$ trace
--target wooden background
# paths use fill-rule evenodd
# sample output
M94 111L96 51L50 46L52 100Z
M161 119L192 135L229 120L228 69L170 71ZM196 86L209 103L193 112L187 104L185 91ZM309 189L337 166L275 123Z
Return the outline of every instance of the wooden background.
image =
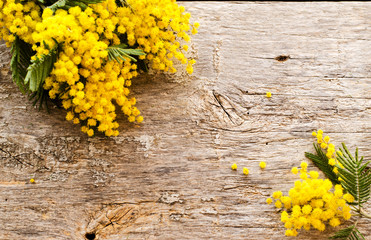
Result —
M119 122L121 134L115 138L88 138L75 126L64 120L65 113L57 108L50 113L36 111L11 81L8 65L10 52L1 44L0 120L0 239L85 239L86 233L94 233L96 239L283 239L284 231L279 215L273 207L265 205L265 199L275 190L289 190L296 178L289 171L304 159L304 151L312 151L312 130L321 128L333 138L335 143L346 142L352 150L357 145L366 159L371 160L371 4L359 2L330 3L326 2L272 2L183 2L184 6L201 25L198 35L194 37L191 54L198 59L194 74L190 77L182 73L174 75L148 74L134 81L132 88L145 119L141 125L129 124L121 114ZM320 235L315 231L300 234L297 239L324 239L333 233L332 229ZM366 239L370 239L371 221L363 220L358 224ZM280 55L290 55L290 59L281 63L274 58ZM262 172L257 165L263 160L267 162L267 168ZM239 165L238 171L230 171L230 165L235 162ZM242 175L242 166L251 170L248 176ZM264 97L267 90L273 93L271 100ZM31 178L36 179L36 184L28 184Z

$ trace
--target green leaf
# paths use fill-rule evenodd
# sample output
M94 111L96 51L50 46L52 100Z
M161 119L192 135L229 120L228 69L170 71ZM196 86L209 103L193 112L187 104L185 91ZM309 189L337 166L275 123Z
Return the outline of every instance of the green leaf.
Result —
M62 8L67 10L72 7L78 6L83 10L85 10L88 6L90 4L95 4L103 2L105 0L59 0L55 2L51 5L47 7L53 10L54 13L57 9L58 9Z
M53 55L52 60L50 63L49 67L44 67L49 60L51 56L46 56L45 59L39 59L31 62L31 57L36 53L32 50L32 46L26 43L16 36L15 41L13 42L11 50L12 56L10 67L12 72L12 76L13 80L17 85L22 92L23 93L30 93L29 98L33 101L33 105L39 102L40 104L39 109L44 102L47 107L48 92L42 88L42 84L47 76L49 76L51 70L58 54L57 51L59 51L59 45L54 48L50 50L50 54ZM51 48L44 43L46 48Z
M31 61L33 63L28 67L28 71L24 81L25 84L29 83L29 90L33 92L37 91L42 85L47 77L48 77L57 59L57 54L58 44L56 44L54 48L49 51L49 54L45 55L43 55L35 60Z
M45 45L45 47L50 49L48 55L43 55L35 60L31 61L32 63L27 69L28 71L24 81L25 84L29 84L28 89L32 92L30 96L30 100L32 100L34 106L38 102L40 103L39 110L44 102L48 110L47 102L48 96L48 91L44 90L43 85L44 81L50 74L54 66L54 64L57 60L59 53L63 45L54 39L55 43L54 47L51 50L49 46Z
M58 8L62 8L63 7L67 4L67 0L59 0L53 4L47 7L53 10L55 12Z
M323 153L322 149L315 143L313 143L316 153L317 154L314 154L306 152L305 155L305 156L313 162L315 166L317 166L326 176L326 177L330 179L333 184L340 184L340 183L337 176L333 171L333 165L332 167L329 163L328 165L328 160L327 156Z
M338 151L337 155L337 159L340 164L344 166L342 169L338 164L337 166L339 171L338 176L342 178L341 184L346 191L352 195L355 199L352 205L358 205L358 212L361 209L363 204L367 202L370 197L371 189L371 175L370 170L366 170L367 166L371 161L364 163L363 157L359 158L358 155L358 149L356 149L355 156L354 158L345 145L346 144L342 143L342 148L340 148L341 155Z
M366 239L364 237L355 226L356 225L353 225L349 227L338 231L339 232L336 232L334 236L330 237L330 239L335 239L352 240L362 240Z
M31 56L35 53L32 50L31 45L28 44L22 40L17 36L16 36L11 49L12 57L10 65L10 68L12 72L12 78L21 91L22 93L26 93L28 90L27 84L23 83L27 73L27 69L31 63L30 58L31 60Z
M137 62L137 60L133 57L129 55L134 55L138 56L141 55L145 55L145 53L140 49L131 49L125 48L128 46L124 44L119 44L121 45L117 45L110 47L107 48L108 54L108 58L110 61L115 60L120 63L123 61L126 61L125 57L130 59L135 62Z

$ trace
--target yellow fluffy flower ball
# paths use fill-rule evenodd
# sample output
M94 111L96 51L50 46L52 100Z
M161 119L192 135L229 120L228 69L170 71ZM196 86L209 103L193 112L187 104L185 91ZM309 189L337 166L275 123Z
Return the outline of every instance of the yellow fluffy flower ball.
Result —
M263 162L263 161L259 163L259 165L261 169L265 169L266 167L266 162Z

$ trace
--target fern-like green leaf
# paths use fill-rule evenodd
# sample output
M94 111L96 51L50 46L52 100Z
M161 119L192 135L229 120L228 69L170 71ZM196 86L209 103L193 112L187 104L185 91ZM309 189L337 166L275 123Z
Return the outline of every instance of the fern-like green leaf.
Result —
M371 173L370 169L367 169L367 165L371 162L369 161L364 164L364 157L358 158L358 149L357 147L354 158L351 154L343 142L341 149L340 147L341 155L338 151L337 156L337 160L345 167L343 168L337 165L339 173L337 174L342 178L341 184L346 191L352 195L355 199L352 204L358 206L358 210L362 209L362 204L366 203L370 197L371 185Z
M306 152L305 155L305 156L313 162L315 166L316 166L331 180L333 184L340 184L340 183L337 176L333 171L333 166L329 165L327 156L323 153L322 149L317 144L313 143L316 153L317 154L314 154Z
M45 80L49 75L57 59L58 53L59 48L60 48L59 44L56 43L53 49L49 49L49 54L46 55L42 55L41 58L37 58L36 60L31 60L32 64L28 67L27 71L28 71L24 81L25 84L29 84L29 90L33 92L37 91L41 88Z
M11 61L10 66L12 73L12 78L21 91L22 93L26 93L28 90L27 85L25 85L24 80L26 76L27 72L27 69L31 63L30 59L33 54L34 54L30 45L21 40L20 38L16 36L11 49L12 57Z
M57 9L65 7L66 3L67 5L67 0L59 0L57 1L53 4L47 7L53 10L55 12Z
M336 232L334 236L330 237L330 239L335 239L352 240L365 240L364 236L362 235L356 227L357 226L353 225L349 227L338 231L339 232Z
M78 6L83 10L85 10L88 6L90 4L95 4L103 2L105 0L59 0L55 2L51 5L47 7L51 9L55 12L58 9L65 9L67 10L72 7Z
M146 54L142 51L144 50L136 49L131 49L125 48L128 46L124 44L119 44L121 45L117 45L110 47L107 48L108 54L108 58L110 61L115 60L120 63L127 60L124 58L128 58L135 62L138 60L131 56L132 55L137 55L135 56L144 55Z

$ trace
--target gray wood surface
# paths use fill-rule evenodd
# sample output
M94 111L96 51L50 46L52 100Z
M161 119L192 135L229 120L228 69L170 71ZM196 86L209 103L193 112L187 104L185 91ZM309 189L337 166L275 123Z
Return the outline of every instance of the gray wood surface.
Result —
M181 72L175 75L149 74L134 80L132 88L145 119L141 125L130 124L120 115L120 135L115 138L89 138L79 131L79 127L64 120L65 112L55 108L51 114L35 110L11 81L8 65L10 52L1 44L0 120L0 239L85 239L85 234L95 232L98 239L284 239L284 231L280 216L274 208L265 204L265 199L275 190L289 190L295 178L290 172L291 167L296 166L303 160L305 151L312 151L311 131L320 128L331 135L337 145L344 141L352 150L357 145L366 159L371 159L371 4L367 2L287 2L183 2L184 6L201 25L198 35L194 37L191 54L197 58L194 74L190 77ZM301 232L297 239L324 239L335 231L330 229L321 234L315 231ZM358 225L367 238L371 239L371 221L361 220ZM289 60L281 62L274 59L280 55L290 55ZM261 160L267 161L267 168L262 172L258 165ZM239 167L238 171L230 171L230 165L236 161ZM242 175L242 167L250 168L250 176ZM266 91L272 92L272 99L265 98ZM28 183L32 177L37 181L34 185ZM371 212L370 204L366 209Z

